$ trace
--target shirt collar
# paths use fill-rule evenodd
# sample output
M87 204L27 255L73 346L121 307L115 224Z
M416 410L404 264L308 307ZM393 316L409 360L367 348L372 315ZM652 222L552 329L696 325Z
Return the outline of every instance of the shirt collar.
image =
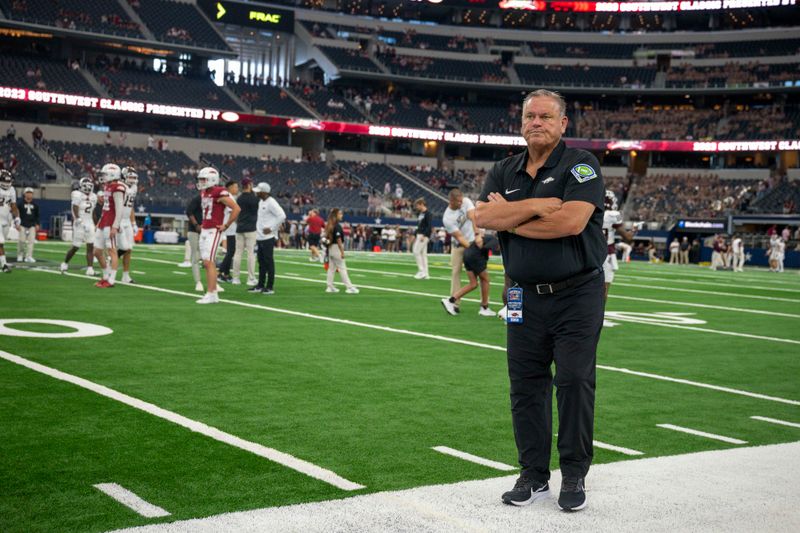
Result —
M566 147L565 142L561 139L543 165L542 168L552 168L556 166L560 160ZM519 161L516 167L516 173L526 171L526 169L528 158L528 152L527 149L519 155Z

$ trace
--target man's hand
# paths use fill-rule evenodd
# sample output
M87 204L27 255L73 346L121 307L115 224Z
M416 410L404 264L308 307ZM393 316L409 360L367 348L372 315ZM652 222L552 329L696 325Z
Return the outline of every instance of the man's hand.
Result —
M483 243L484 245L483 238L483 237L477 234L474 242L476 246L480 249L483 248Z
M507 201L501 193L498 192L494 192L489 194L488 198L487 198L489 202L498 203L508 203Z
M118 234L118 228L112 226L110 230L110 237L113 238Z
M271 229L267 227L263 229L263 233L266 235L268 235L272 233Z
M544 217L561 209L562 199L552 197L550 198L538 198L533 200L534 204L532 207L535 213L535 216Z

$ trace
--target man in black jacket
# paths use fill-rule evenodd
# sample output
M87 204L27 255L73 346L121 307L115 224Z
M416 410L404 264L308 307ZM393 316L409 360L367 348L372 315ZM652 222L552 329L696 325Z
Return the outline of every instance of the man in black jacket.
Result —
M242 191L236 201L241 209L237 222L235 252L232 266L231 283L237 285L241 283L240 278L241 261L243 251L247 250L247 268L248 272L247 285L254 287L257 283L255 272L256 259L255 255L256 233L256 223L258 215L259 199L253 191L252 179L246 178L241 181Z
M200 276L199 258L200 260L199 239L203 217L200 194L196 194L188 203L185 212L188 218L188 226L187 237L190 244L190 260L195 287L196 291L200 292L204 291Z

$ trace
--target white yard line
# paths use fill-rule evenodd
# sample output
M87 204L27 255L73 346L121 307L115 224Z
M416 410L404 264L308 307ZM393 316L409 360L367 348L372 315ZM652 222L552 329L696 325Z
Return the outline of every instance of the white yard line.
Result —
M731 283L721 283L717 281L701 281L685 279L671 279L658 277L644 276L633 274L620 274L618 273L615 278L637 280L644 280L674 283L693 284L697 285L731 287ZM794 289L779 287L770 287L751 285L746 288L768 291L775 291L800 293L800 289Z
M189 418L99 384L29 360L19 356L0 350L0 358L62 381L78 386L175 424L218 441L249 452L289 468L347 491L362 489L363 486L343 478L333 472L278 450L245 440L198 421Z
M172 271L173 274L185 276L186 275L188 275L188 273L179 271Z
M518 467L511 466L504 463L498 462L445 446L435 446L431 448L440 453L461 459L484 466L503 471L514 471L518 470Z
M616 299L663 304L710 309L740 313L755 314L770 316L774 316L790 318L800 318L800 314L785 313L773 311L714 305L689 302L666 300L618 295L611 293L608 297Z
M593 446L599 448L617 452L625 455L632 456L639 456L644 455L644 452L610 444L595 440L593 442Z
M800 406L800 401L771 396L717 385L710 384L679 378L675 378L651 373L632 370L625 368L621 368L598 364L596 368L605 370L647 378L676 383L713 390L758 399L771 401L791 405Z
M682 292L709 295L723 296L737 298L753 299L771 301L779 301L783 302L796 303L800 304L800 299L795 299L767 296L762 296L728 292L708 291L675 287L664 287L614 282L612 287L618 286L639 288L655 290Z
M110 497L142 516L149 518L155 518L169 516L171 514L162 508L149 503L138 496L134 493L115 483L100 483L93 486Z
M711 433L675 425L671 424L656 424L658 427L688 434L699 436L732 444L742 445L743 444L747 444L747 441Z
M133 273L139 275L145 275L147 274L143 271L133 270L130 271Z
M748 282L798 286L799 284L790 278L782 279L775 279L776 274L763 270L764 276L756 276L739 273L733 273L728 271L724 271L713 273L704 269L693 269L678 271L661 267L654 270L650 268L643 268L645 265L637 263L629 263L620 266L626 270L619 270L622 272L630 271L635 273L654 274L661 276L666 276L679 277L683 279L687 277L714 279L718 280L723 279L727 279L732 282Z
M282 314L336 323L418 337L503 352L507 351L504 346L493 345L437 335L396 328L313 314L254 304L234 300L220 299L221 303L264 310ZM776 397L682 379L598 364L596 368L617 372L715 390L732 394L793 405L800 405L800 401ZM198 299L198 294L189 292L185 292L140 284L126 286L128 287ZM70 273L61 274L55 271L44 269L32 269L31 272L40 272L54 275L93 280L92 276Z
M791 422L767 417L757 416L752 416L749 418L756 420L772 423L789 427L800 428L800 423Z

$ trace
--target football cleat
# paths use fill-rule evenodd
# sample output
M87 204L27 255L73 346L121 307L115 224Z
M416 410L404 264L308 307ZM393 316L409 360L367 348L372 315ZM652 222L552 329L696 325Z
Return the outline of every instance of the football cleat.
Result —
M93 267L89 266L91 267L87 267L86 271L86 275L90 276L94 276L95 274Z

